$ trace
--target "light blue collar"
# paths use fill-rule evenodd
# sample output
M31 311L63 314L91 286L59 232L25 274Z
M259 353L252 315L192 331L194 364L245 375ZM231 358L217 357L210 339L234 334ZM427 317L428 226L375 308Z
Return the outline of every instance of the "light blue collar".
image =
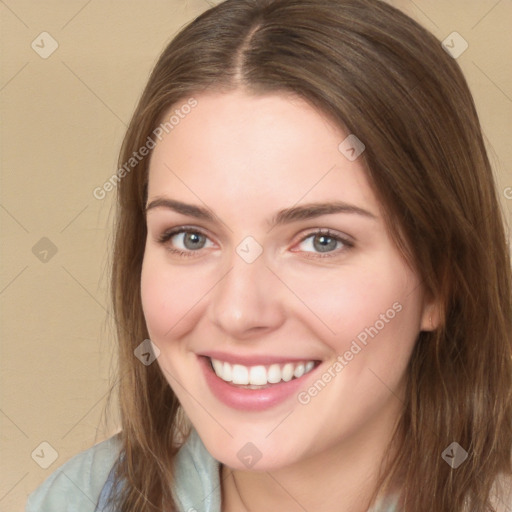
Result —
M220 463L210 455L194 428L193 427L187 440L180 449L175 459L176 475L174 494L181 512L221 512L221 496ZM113 490L114 478L114 468L112 468L100 496L95 512L116 512L106 507L107 499ZM381 501L369 512L397 512L397 497L390 497Z

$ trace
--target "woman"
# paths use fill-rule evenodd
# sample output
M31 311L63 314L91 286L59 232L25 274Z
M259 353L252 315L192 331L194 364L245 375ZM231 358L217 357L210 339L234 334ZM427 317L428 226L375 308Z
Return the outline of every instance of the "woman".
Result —
M125 137L118 174L118 214L112 276L113 300L119 338L122 433L70 461L29 498L28 510L198 511L320 510L325 511L466 511L512 510L510 494L512 316L510 262L491 171L471 95L458 65L433 36L399 11L377 0L227 0L186 26L164 51L150 78Z

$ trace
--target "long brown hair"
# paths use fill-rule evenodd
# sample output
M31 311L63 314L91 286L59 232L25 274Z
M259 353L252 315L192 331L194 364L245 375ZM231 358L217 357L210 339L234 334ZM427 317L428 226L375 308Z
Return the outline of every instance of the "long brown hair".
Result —
M200 15L174 38L158 60L131 121L120 153L120 168L152 137L166 110L208 90L228 91L240 88L254 94L294 92L365 143L363 159L371 185L384 208L392 237L422 278L425 289L441 303L441 325L434 332L420 332L409 366L406 399L394 438L398 454L388 461L375 494L398 475L401 485L401 508L406 512L482 512L491 510L492 486L500 474L511 475L512 420L512 311L510 262L498 199L473 100L460 68L435 37L400 11L378 0L228 0ZM140 298L140 279L146 233L144 214L149 156L141 159L118 182L118 208L113 256L112 295L119 345L120 399L123 457L117 465L117 479L124 490L117 495L117 510L127 512L176 511L170 489L173 483L173 461L184 432L180 404L156 363L145 367L134 355L134 349L148 336ZM470 454L465 462L454 470L441 455L455 441Z

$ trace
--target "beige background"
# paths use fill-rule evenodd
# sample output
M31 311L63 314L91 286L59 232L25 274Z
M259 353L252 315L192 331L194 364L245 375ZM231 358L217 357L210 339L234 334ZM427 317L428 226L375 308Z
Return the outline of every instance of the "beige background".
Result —
M91 193L115 172L117 153L129 118L157 56L179 27L209 7L205 0L65 0L46 1L0 0L2 64L0 95L2 113L0 218L2 230L0 289L1 333L1 403L0 420L2 473L0 479L0 511L22 511L28 493L71 456L116 432L115 406L106 415L108 390L115 385L112 327L108 316L107 279L113 192L98 201ZM512 110L512 71L510 63L512 4L509 0L402 0L391 3L405 10L442 40L455 30L470 44L467 50L458 58L474 94L495 169L505 215L510 220L512 208L512 146L510 142ZM31 48L32 40L43 47L39 33L46 31L59 43L56 51L45 60ZM47 441L59 456L46 470L37 464L50 461L51 449L39 444ZM56 249L56 254L42 237L48 238Z

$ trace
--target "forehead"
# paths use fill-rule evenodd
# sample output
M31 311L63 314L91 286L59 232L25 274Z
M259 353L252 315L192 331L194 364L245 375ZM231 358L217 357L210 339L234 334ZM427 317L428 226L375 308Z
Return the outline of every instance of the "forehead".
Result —
M377 201L369 186L361 157L351 162L339 148L340 144L349 134L300 98L291 94L252 95L239 91L227 93L211 93L194 96L197 103L193 109L184 109L177 123L157 143L151 156L149 171L148 197L167 196L196 202L200 199L213 205L236 206L239 210L267 206L286 207L302 201L343 200L362 203L369 208L378 209ZM181 107L178 102L162 118L167 119Z

